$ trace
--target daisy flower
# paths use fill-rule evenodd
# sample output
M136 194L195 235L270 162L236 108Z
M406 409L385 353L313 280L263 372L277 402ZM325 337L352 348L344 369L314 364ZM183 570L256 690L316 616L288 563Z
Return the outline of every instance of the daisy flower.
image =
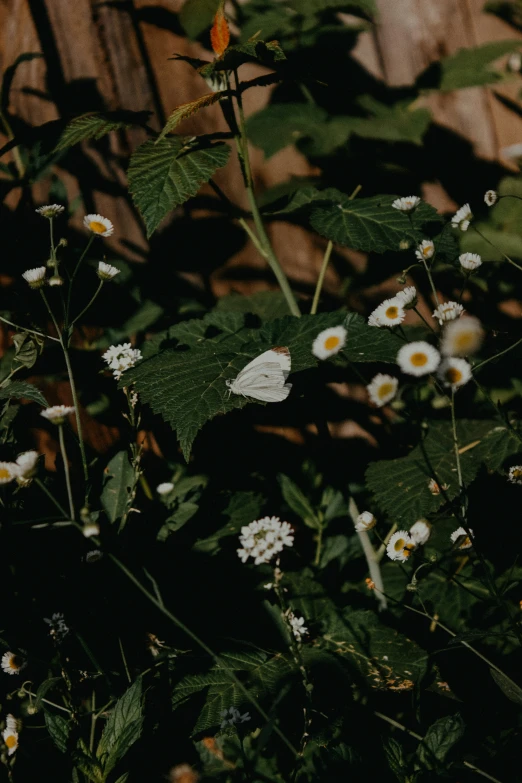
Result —
M449 301L439 305L433 312L432 317L438 320L440 325L446 322L454 320L461 316L464 311L464 309L462 305L456 302Z
M108 237L112 235L114 231L113 223L108 219L98 214L89 214L84 217L83 223L86 228L90 230L92 234L104 237Z
M54 274L53 276L49 278L48 283L51 287L54 287L63 285L64 281L64 279L58 274Z
M435 248L434 243L430 240L423 240L418 246L415 252L416 257L421 261L424 261L431 258L435 252Z
M322 360L326 359L338 353L345 346L347 335L347 331L342 325L336 327L328 328L320 332L313 342L312 349L313 355Z
M368 386L366 387L371 401L373 403L378 407L382 407L392 400L396 394L398 386L398 379L386 374L378 373L372 380Z
M477 269L482 264L482 260L479 254L467 252L460 255L459 260L462 268L468 271L473 271Z
M407 374L419 377L430 373L437 369L441 359L439 352L432 346L428 343L423 341L416 341L402 346L397 355L397 362L403 372Z
M104 262L99 262L97 272L98 277L103 281L109 281L113 279L116 275L120 273L120 270L113 266Z
M294 636L296 640L300 641L301 637L305 635L308 631L307 627L304 626L305 621L303 617L297 617L294 613L290 611L288 615L288 619L290 623Z
M518 484L522 484L522 465L515 465L509 468L508 479L511 483Z
M35 212L42 216L46 218L51 219L59 215L64 212L65 208L64 206L57 204L53 204L49 205L45 205L35 209Z
M370 315L367 322L371 326L380 327L385 326L390 327L401 324L405 317L404 303L398 297L394 297L383 301Z
M248 525L241 528L240 543L242 548L238 549L237 553L243 563L247 561L249 557L253 557L255 565L269 562L274 555L278 554L287 546L293 546L294 538L291 526L286 522L281 522L279 517L266 517L252 522Z
M451 387L452 391L456 390L467 383L471 379L472 375L471 365L464 359L451 357L444 360L439 367L437 372L438 376L446 387Z
M399 198L393 201L391 205L394 208L400 211L408 213L411 212L420 204L421 200L418 196L410 196L406 197Z
M476 317L468 316L458 320L452 321L445 327L441 343L441 351L444 356L466 356L475 353L480 349L484 335L480 321Z
M112 346L101 356L112 371L115 378L119 380L123 372L135 365L137 361L142 360L142 355L140 349L133 349L130 342Z
M453 227L458 228L462 231L466 231L468 228L473 217L469 203L465 203L454 215L451 220Z
M415 544L414 540L406 530L399 530L391 536L386 549L388 555L390 559L405 562L415 548Z
M7 748L8 756L11 756L17 750L18 746L18 733L15 728L13 728L8 725L2 732L2 736L4 743ZM11 718L14 716L7 716Z
M22 486L28 485L36 472L36 467L39 455L37 451L31 450L30 451L24 452L18 455L16 459L16 464L18 468L17 482Z
M19 467L16 463L10 462L0 462L0 485L8 483L19 477Z
M235 707L231 707L227 710L228 709L222 710L220 714L223 719L221 723L221 728L223 728L227 725L234 725L238 723L243 723L251 720L251 717L248 712L247 712L242 715L240 713Z
M73 406L57 405L45 409L39 413L48 420L58 425L62 425L67 417L76 411Z
M426 544L430 536L431 532L431 526L425 519L421 519L416 521L409 531L409 535L413 540L416 546L420 546Z
M355 531L360 532L368 531L373 528L376 524L376 520L373 514L369 511L365 511L359 514L355 522Z
M417 292L415 286L409 286L400 291L395 295L395 299L399 300L399 301L405 309L410 309L414 307L417 303Z
M32 289L36 289L40 288L45 285L46 267L37 267L25 271L22 276L26 281Z
M0 664L2 669L6 674L15 675L20 673L21 669L25 668L23 660L12 652L8 651L2 655Z
M100 531L99 525L95 522L88 522L82 527L82 532L84 537L88 538L99 535Z
M484 198L484 200L487 206L490 207L494 205L498 200L498 193L494 190L489 190L485 193Z
M171 482L163 482L158 485L156 489L157 493L161 496L169 494L174 488L174 484Z
M473 542L468 535L466 531L463 527L459 527L459 528L452 532L450 537L453 545L460 537L464 536L464 539L457 548L461 550L470 548L473 546ZM470 527L470 532L473 538L474 534L473 531Z

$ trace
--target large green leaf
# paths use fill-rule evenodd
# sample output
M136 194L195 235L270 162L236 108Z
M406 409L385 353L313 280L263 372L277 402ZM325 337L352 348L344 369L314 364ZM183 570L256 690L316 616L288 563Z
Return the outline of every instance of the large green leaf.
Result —
M218 91L202 96L199 98L179 106L172 112L158 138L160 142L167 134L172 133L181 122L197 113L203 108L210 106L219 101L224 93Z
M143 725L142 688L142 680L139 676L118 701L112 710L105 726L97 748L97 757L101 760L105 776L111 771L119 760L125 755L128 750L140 737Z
M148 140L136 150L131 159L128 171L129 187L135 203L142 215L147 229L147 237L151 235L172 209L195 195L202 184L210 179L216 170L227 163L231 150L226 144L216 144L205 148L193 143L188 137L169 137L157 142Z
M220 551L220 543L221 539L231 536L238 536L242 527L259 518L263 503L263 497L258 493L241 491L236 493L232 496L228 505L222 514L228 518L228 522L214 533L202 539L198 539L193 546L195 550L214 555Z
M283 497L286 502L292 511L300 517L307 526L318 530L321 526L321 522L306 496L294 481L284 474L279 474L278 479Z
M504 40L491 42L469 49L461 49L454 54L442 59L440 63L440 82L437 88L443 92L495 83L502 79L503 75L491 68L491 64L504 55L521 49L521 40Z
M134 483L134 470L129 460L128 454L126 450L121 450L111 460L105 469L105 480L101 495L101 501L108 518L111 523L115 522L125 514L130 498L130 493Z
M179 20L189 38L194 39L199 37L206 29L211 27L215 15L222 0L186 0L183 5L179 13Z
M146 123L150 115L148 111L137 112L120 110L115 112L91 112L75 118L65 128L55 148L56 152L62 150L86 140L92 139L97 140L115 130L125 130L137 125L142 125Z
M28 399L41 405L46 408L48 404L42 393L33 385L24 381L13 381L0 389L0 400L14 398L22 399L23 398Z
M369 326L366 319L356 313L349 313L343 323L348 333L347 341L342 353L352 362L379 362L396 363L397 353L403 342L398 335L388 330Z
M454 714L456 715L445 717L440 719L430 726L423 740L417 750L417 757L423 768L430 770L438 769L440 772L447 770L447 757L453 746L463 737L465 730L465 725L463 720L459 713Z
M225 312L252 313L257 315L265 321L270 320L291 314L285 297L281 291L261 291L247 296L234 293L220 298L215 308L216 312Z
M68 749L68 740L71 727L69 721L60 715L50 712L46 710L44 713L45 724L54 743L62 753L66 753Z
M307 137L313 138L323 132L323 128L328 116L326 111L317 106L306 103L286 103L282 104L273 104L250 116L247 122L247 134L250 141L264 151L267 159L283 148Z
M388 106L379 102L369 95L360 98L358 103L372 115L368 118L348 118L353 133L364 138L396 142L409 142L421 146L423 137L431 123L431 112L425 108L416 108L414 103L408 100L398 102L392 106Z

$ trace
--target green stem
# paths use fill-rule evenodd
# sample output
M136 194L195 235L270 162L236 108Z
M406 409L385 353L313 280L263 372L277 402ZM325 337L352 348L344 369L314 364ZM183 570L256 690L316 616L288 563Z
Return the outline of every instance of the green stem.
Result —
M95 696L95 691L94 688L92 692L91 703L91 713L92 711L91 720L90 739L89 744L89 748L92 754L94 749L95 731L97 716L95 712L96 707Z
M317 540L316 551L314 561L314 566L319 566L320 559L321 555L323 535L323 524L321 523L318 529Z
M463 494L464 492L464 486L462 472L459 449L456 424L455 407L455 392L452 388L451 397L451 413L452 427L454 451L455 455L461 502L461 517L466 520L467 505Z
M59 342L59 339L49 335L18 325L1 316L0 315L0 320L10 326L20 331L30 333L45 339L48 339Z
M247 689L244 685L218 656L195 634L181 621L166 608L164 604L145 588L132 572L117 558L112 554L108 552L108 556L114 563L127 577L147 598L152 604L182 631L186 634L212 658L216 665L225 671L237 687L256 709L267 723L271 722L268 715L259 704L253 695ZM272 723L274 731L293 754L297 756L298 752L296 749L279 728L276 723Z
M317 313L320 296L326 273L333 247L333 242L329 240L324 254L322 263L316 287L310 312L313 315Z
M62 706L44 698L39 699L45 703L50 705L61 711L63 711L70 715L74 714L70 710ZM25 688L23 684L21 690L23 690L25 694L29 695L33 697L37 698L37 694L34 693Z
M34 481L42 490L46 494L63 516L67 519L68 515L61 505L47 488L43 482L37 477L35 477Z
M54 243L54 236L53 217L49 218L50 232L51 259L54 263L54 268L56 272L56 249Z
M72 291L72 287L74 280L84 258L89 250L94 238L94 234L91 233L88 242L77 263L70 279L69 287L65 311L66 311L66 326L68 321Z
M63 430L63 424L59 424L58 427L60 448L64 465L64 470L67 490L71 520L75 520L75 514L70 475L68 460L65 444Z
M473 371L474 373L490 362L498 358L507 353L522 343L522 337L517 342L505 349L499 353L481 362L473 367Z
M478 229L473 225L471 226L479 236L492 247L498 252L512 265L521 271L522 271L522 267L515 262L506 254L501 250Z
M378 559L367 532L365 531L357 532L362 548L367 562L371 580L375 583L375 595L380 605L379 609L383 610L387 608L387 600L384 591L384 587ZM359 510L352 496L349 502L349 507L348 512L354 524L354 526L359 515Z
M425 259L423 257L422 262L425 269L433 294L437 307L440 305L436 289L431 272Z
M122 642L120 637L118 637L118 640L120 651L122 658L125 670L126 675L129 683L130 685L132 682L132 678L131 678L126 658L124 651Z
M417 307L412 307L413 310L429 329L433 332L435 332L435 330L431 324L427 321Z
M105 281L100 280L98 287L92 297L88 303L78 315L71 321L69 325L69 329L78 321L91 306L97 297Z

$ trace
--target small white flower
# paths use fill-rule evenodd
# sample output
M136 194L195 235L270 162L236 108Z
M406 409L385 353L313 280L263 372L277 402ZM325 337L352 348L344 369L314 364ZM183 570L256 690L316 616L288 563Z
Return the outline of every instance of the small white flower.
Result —
M403 345L397 355L397 362L403 372L407 374L419 377L430 373L437 369L441 359L439 352L432 346L428 343L423 341L417 341Z
M466 531L463 527L459 527L459 528L452 532L450 537L453 544L461 537L464 536L464 539L457 548L462 550L470 548L473 546L473 542ZM470 527L470 531L472 538L474 535L473 530Z
M59 215L64 212L65 208L64 206L57 204L52 204L50 205L45 205L36 209L35 208L35 212L42 216L46 218L51 219Z
M320 332L313 342L312 349L313 355L322 360L326 359L338 353L345 346L347 335L347 331L342 325L336 327L328 328Z
M373 403L378 407L382 407L392 400L396 394L398 386L398 379L386 374L378 373L372 380L368 386L366 387L371 401Z
M265 517L241 528L240 543L242 548L237 550L237 554L244 564L252 556L256 565L269 562L274 555L278 554L287 546L293 546L294 538L291 526L286 522L281 522L278 517Z
M45 285L46 267L39 267L25 271L22 275L31 288L36 289L40 288Z
M365 511L359 514L355 522L355 531L360 532L368 531L373 528L376 524L376 520L373 514L369 511Z
M420 204L421 200L418 196L410 196L406 197L399 198L393 201L391 205L394 208L398 210L406 213L411 212Z
M473 271L482 265L482 260L479 254L467 252L460 255L459 260L462 268L468 271Z
M97 274L101 281L108 281L112 280L112 279L121 272L117 268L107 263L100 261L98 265Z
M433 312L432 317L438 320L440 325L446 322L454 320L461 316L464 311L464 309L462 305L456 302L449 301L439 305Z
M65 637L66 637L70 630L65 621L63 613L53 613L51 618L44 618L44 622L49 626L49 634L57 643L61 643Z
M10 756L17 750L18 746L18 733L15 729L8 727L2 731L2 737L7 749L8 756Z
M472 375L471 367L465 359L449 357L442 362L437 371L438 376L446 387L450 387L454 391L467 383L471 379Z
M522 484L522 465L515 465L509 468L508 479L511 483L518 484Z
M393 560L397 560L401 562L405 562L415 548L415 542L406 530L399 530L391 536L386 549L388 556Z
M95 235L104 237L108 237L112 235L114 231L113 223L108 219L98 214L89 214L84 217L83 224L88 229Z
M32 450L19 454L16 461L18 468L17 482L23 486L30 484L32 478L36 472L36 467L39 455L37 451Z
M0 462L0 485L8 483L18 478L20 471L19 467L16 463L10 462Z
M6 717L6 726L7 728L15 731L18 730L18 722L16 718L11 714L7 714Z
M416 257L421 261L424 261L431 258L435 252L435 248L434 243L430 240L423 240L418 246L415 252Z
M441 488L434 478L431 478L428 483L428 488L432 495L437 496L443 491L447 491L449 489L449 485L444 483Z
M55 274L47 280L50 287L62 286L64 283L64 279L58 274Z
M489 190L485 193L484 198L484 200L487 206L491 207L492 206L498 201L498 193L494 190Z
M384 300L371 314L368 319L369 326L381 327L385 326L390 327L401 324L405 317L404 303L397 297Z
M299 641L308 631L307 627L304 626L305 621L303 617L297 617L294 613L290 611L288 617L295 639Z
M416 521L409 531L409 535L413 540L416 546L420 546L426 544L430 536L431 532L431 526L425 519L421 519Z
M24 667L24 661L12 652L10 651L3 654L0 665L5 674L15 675L19 674Z
M109 369L113 370L113 375L118 381L122 373L135 365L137 361L142 360L142 355L140 349L133 349L130 343L126 343L112 346L101 356L108 365Z
M398 292L395 296L395 299L399 300L399 301L405 309L410 309L414 307L417 303L417 292L415 286L409 286Z
M456 228L458 228L462 231L466 231L468 229L470 222L473 217L469 203L466 203L457 211L451 220L452 225Z
M68 416L75 412L75 408L73 406L57 405L45 409L39 413L40 415L52 422L58 425L63 424L67 416Z
M174 488L174 484L171 482L164 482L159 484L156 489L157 493L162 496L165 495L169 494Z
M484 334L480 321L476 317L467 316L451 322L445 327L441 343L441 351L444 356L465 356L476 353L480 349Z
M231 707L227 710L228 709L222 710L220 714L223 719L220 727L224 728L228 725L234 725L238 723L243 723L247 721L252 720L248 712L241 715L239 711L235 707Z
M94 522L88 522L82 527L82 532L84 537L88 538L99 535L100 531L100 528L98 524Z

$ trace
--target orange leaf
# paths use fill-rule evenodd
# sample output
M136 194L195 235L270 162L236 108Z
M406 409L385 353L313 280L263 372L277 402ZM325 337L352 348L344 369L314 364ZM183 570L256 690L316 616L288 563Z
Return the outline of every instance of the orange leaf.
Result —
M224 53L229 43L230 37L229 27L222 8L221 6L216 13L210 35L212 48L215 54L219 57Z

